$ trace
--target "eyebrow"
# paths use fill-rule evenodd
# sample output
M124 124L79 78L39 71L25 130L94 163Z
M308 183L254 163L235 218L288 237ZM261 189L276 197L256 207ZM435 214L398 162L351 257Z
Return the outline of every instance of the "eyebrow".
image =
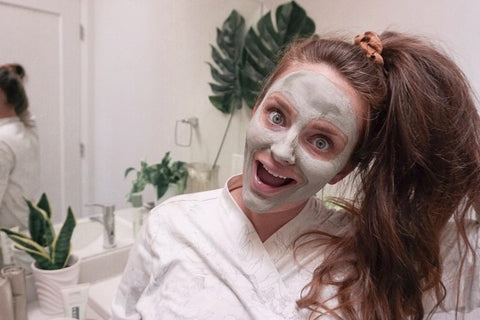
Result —
M316 119L311 121L312 125L313 123L313 128L341 138L345 143L348 142L348 136L344 133L342 129L338 127L329 121L325 119ZM318 123L321 122L321 124Z
M273 99L275 103L281 106L282 107L282 111L286 111L291 116L296 116L299 112L291 102L278 91L274 91L268 96L266 100L267 104L266 103L267 107L270 102L268 100Z

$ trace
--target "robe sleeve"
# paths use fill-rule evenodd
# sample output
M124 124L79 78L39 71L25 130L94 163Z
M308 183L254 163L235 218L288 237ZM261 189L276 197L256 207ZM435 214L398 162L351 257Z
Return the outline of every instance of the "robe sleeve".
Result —
M158 227L149 223L149 219L147 219L133 247L130 252L128 260L117 291L114 296L111 307L113 320L138 320L142 318L138 312L136 307L144 292L149 284L154 278L153 272L154 268L154 263L158 260L154 253L152 246Z

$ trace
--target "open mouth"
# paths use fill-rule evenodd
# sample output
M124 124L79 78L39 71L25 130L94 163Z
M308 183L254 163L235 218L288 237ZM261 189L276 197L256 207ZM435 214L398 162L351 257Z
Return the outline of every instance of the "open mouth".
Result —
M257 176L259 181L265 185L275 188L283 187L291 184L295 184L296 182L294 179L280 175L272 171L265 167L262 163L257 161Z

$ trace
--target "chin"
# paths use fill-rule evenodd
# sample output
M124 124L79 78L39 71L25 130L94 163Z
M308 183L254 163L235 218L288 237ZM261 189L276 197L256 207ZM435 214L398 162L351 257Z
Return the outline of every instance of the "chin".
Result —
M253 191L249 188L244 187L242 193L243 201L246 207L251 211L257 213L268 213L273 209L279 205L270 198L264 198L252 192Z

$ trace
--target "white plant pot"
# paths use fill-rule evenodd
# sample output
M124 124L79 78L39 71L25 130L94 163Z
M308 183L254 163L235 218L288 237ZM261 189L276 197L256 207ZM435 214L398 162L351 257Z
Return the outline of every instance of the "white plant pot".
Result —
M35 261L31 266L34 277L36 290L41 311L47 314L58 314L64 312L63 301L60 288L77 284L79 280L80 264L80 258L74 255L71 255L68 263L68 267L56 270L48 270L38 269L35 265Z

